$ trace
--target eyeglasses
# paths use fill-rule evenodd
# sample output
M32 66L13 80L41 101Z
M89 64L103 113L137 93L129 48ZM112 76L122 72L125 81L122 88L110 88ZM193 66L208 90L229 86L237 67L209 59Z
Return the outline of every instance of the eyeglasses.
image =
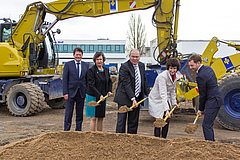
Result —
M132 58L139 58L141 56L129 56Z

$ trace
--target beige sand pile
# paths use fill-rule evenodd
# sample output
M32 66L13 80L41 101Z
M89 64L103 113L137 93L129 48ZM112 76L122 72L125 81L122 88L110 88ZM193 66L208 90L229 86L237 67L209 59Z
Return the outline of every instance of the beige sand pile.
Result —
M189 123L185 129L185 132L189 134L191 134L195 133L196 129L197 131L198 125L199 124Z
M240 155L240 146L230 144L226 144L218 142L214 142L185 138L181 138L170 140L140 135L118 134L113 133L91 132L53 132L44 134L17 142L9 144L0 148L0 159L239 159Z
M165 119L157 118L155 122L153 124L154 127L161 128L163 127L168 123L163 120Z
M95 106L99 105L97 102L93 101L89 102L86 104L89 106Z
M132 109L131 109L125 105L123 106L121 106L118 111L120 113L124 113L130 111L132 111Z

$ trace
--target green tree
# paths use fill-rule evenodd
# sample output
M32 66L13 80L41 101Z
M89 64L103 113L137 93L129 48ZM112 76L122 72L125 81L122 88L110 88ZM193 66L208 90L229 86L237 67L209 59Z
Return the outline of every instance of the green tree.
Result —
M139 15L138 14L137 18L135 14L131 14L130 16L129 23L128 21L129 28L127 32L127 36L126 41L127 41L126 48L127 53L129 53L131 49L135 48L139 50L140 54L143 55L145 54L145 45L146 39L145 26L142 22L141 20L141 16Z

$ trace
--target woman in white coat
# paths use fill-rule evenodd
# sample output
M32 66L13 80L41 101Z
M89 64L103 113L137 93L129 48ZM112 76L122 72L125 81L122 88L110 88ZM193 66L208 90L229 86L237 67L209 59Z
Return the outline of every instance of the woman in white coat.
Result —
M149 114L155 118L165 118L166 115L169 115L169 117L166 122L167 122L167 126L166 124L162 129L162 138L166 138L167 136L169 125L170 120L170 116L169 112L171 109L173 105L177 105L176 96L176 81L182 76L180 72L179 73L180 65L179 61L175 58L169 58L166 64L166 70L159 74L156 79L153 87L149 95ZM161 128L154 127L154 136L159 137L160 137Z

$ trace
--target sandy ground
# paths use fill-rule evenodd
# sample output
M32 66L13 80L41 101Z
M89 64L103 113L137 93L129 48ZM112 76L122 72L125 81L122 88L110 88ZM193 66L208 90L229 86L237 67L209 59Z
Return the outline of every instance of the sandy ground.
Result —
M30 117L15 117L10 114L5 106L0 106L0 146L3 146L7 144L38 135L49 132L63 131L64 109L57 109L45 108L42 112ZM169 131L167 139L182 138L194 138L198 140L204 140L202 129L201 125L203 117L200 117L197 123L198 125L197 131L193 134L188 134L184 131L188 123L192 123L196 116L189 102L181 103L181 108L175 111L173 116L171 119ZM240 145L240 132L232 131L222 128L216 121L214 125L215 137L216 141L233 144ZM117 114L117 107L116 103L112 102L112 98L109 98L107 111L106 116L104 120L104 127L103 131L106 132L115 133ZM153 136L153 126L154 118L151 117L147 111L141 111L139 124L138 135ZM84 115L83 131L89 131L89 123L90 119ZM71 131L74 131L75 126L74 117L72 126Z
M60 131L58 132L50 132L29 138L0 147L0 159L4 160L15 159L26 159L30 160L41 159L72 159L76 160L81 159L85 160L94 159L92 160L101 159L115 159L124 160L139 159L143 160L150 159L157 159L155 160L164 159L178 160L206 159L215 159L217 160L222 159L235 160L240 158L240 146L231 144L186 138L176 138L172 140L158 138L150 136L136 135L102 132L94 132L86 131L78 132L74 131L68 132Z

